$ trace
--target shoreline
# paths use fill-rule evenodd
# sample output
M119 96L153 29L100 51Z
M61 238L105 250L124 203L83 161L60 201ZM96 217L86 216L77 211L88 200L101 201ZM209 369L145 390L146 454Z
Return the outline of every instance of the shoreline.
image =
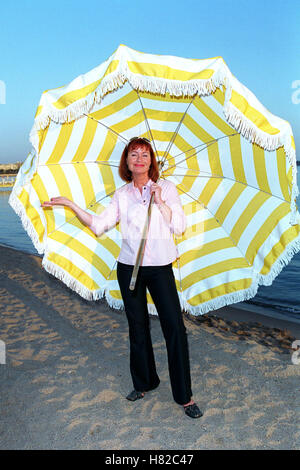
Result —
M300 319L281 314L276 310L269 307L265 307L238 302L238 303L225 306L202 315L195 316L187 314L186 315L193 319L205 318L211 316L218 317L230 321L234 321L251 324L252 323L257 323L270 328L276 328L282 330L282 331L287 330L296 338L300 338ZM32 256L41 262L43 255L32 253L0 243L0 256L2 250L12 250L17 253L21 253L26 256ZM64 287L76 296L81 297L76 293L63 284L63 282L55 278L57 282L61 283ZM50 279L51 276L41 266L41 270L47 274ZM100 301L104 301L106 304L106 299L100 299Z
M273 328L278 328L283 330L288 329L296 338L300 338L300 318L298 319L291 316L282 314L277 310L267 306L259 306L257 305L241 302L222 307L219 309L207 313L206 316L213 315L228 320L251 323L260 323L265 326ZM33 253L0 243L0 254L2 249L10 249L28 256L32 256L42 260L43 254ZM202 315L196 316L188 315L192 318L199 318L204 316ZM77 295L75 292L70 289L70 291ZM43 267L40 268L45 271Z

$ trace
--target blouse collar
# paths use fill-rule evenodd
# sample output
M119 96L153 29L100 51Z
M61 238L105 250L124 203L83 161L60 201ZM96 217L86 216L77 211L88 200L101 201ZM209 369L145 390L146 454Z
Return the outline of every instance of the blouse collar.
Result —
M133 190L138 188L134 185L133 179L129 184L128 182L128 186L130 190ZM149 178L148 182L143 186L147 186L149 187L151 186L153 182L151 178Z

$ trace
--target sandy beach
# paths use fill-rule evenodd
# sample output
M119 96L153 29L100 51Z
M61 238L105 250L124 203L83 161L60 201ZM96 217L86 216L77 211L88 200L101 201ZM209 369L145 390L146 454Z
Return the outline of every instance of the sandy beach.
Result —
M0 290L1 298L0 339L6 343L6 364L0 364L1 399L0 449L217 449L300 449L300 435L299 425L300 407L300 366L292 363L292 342L300 337L300 324L291 323L232 307L223 308L201 317L184 316L189 341L193 395L204 415L198 420L189 419L171 397L165 346L158 318L151 317L151 329L157 368L161 383L158 389L147 394L144 399L131 403L124 398L132 388L129 370L127 321L124 312L111 309L104 300L87 302L41 268L41 257L23 253L12 249L0 247Z

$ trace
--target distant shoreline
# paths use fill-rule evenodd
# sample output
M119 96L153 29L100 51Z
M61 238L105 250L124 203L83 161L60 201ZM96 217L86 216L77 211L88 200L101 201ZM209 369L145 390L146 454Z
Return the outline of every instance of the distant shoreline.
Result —
M0 163L0 175L1 173L12 174L17 174L21 165L24 163L22 162L18 162L14 163L10 163L4 164L5 163ZM300 164L300 160L297 160L296 163L298 167Z
M226 306L214 311L208 312L207 316L211 315L220 316L225 319L230 320L254 322L258 322L271 327L288 328L296 337L300 332L300 321L299 319L282 314L270 306L257 306L257 305L240 302ZM5 250L13 250L16 254L16 256L22 256L38 259L40 264L42 263L43 254L33 253L0 243L0 253L4 255ZM197 316L192 316L188 315L190 318L197 319Z
M10 163L4 164L6 163L0 163L0 175L3 176L7 176L16 175L18 172L23 162L17 162L15 163Z

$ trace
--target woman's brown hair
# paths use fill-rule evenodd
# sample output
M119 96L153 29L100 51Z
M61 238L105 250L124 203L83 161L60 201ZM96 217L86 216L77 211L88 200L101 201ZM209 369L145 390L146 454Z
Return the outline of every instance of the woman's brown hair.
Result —
M119 174L122 180L128 182L132 182L132 173L129 169L126 162L129 150L136 147L145 147L150 152L151 160L151 164L148 173L149 178L153 181L156 182L159 176L159 171L158 164L151 144L148 140L141 138L138 137L131 139L124 149L121 156L119 167Z

